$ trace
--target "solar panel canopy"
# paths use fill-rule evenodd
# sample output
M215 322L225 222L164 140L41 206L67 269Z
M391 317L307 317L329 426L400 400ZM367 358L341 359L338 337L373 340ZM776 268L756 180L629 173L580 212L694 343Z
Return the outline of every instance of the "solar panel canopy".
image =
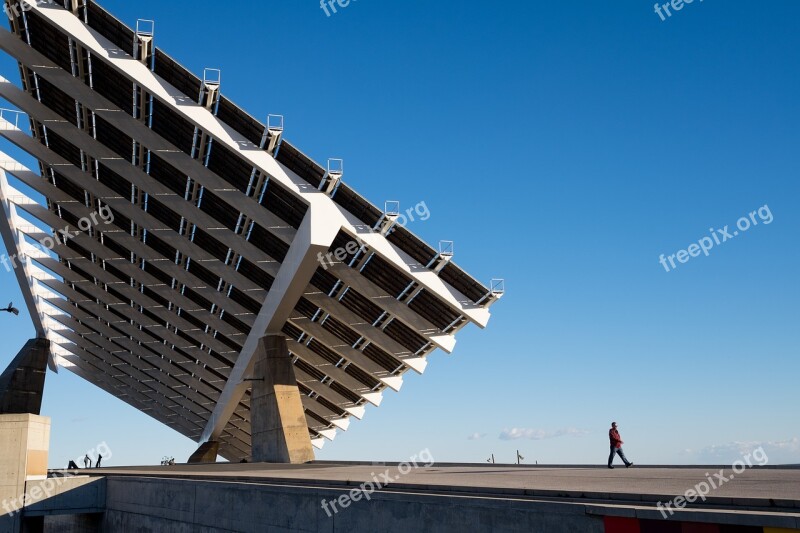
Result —
M385 389L400 390L405 372L423 373L433 350L453 351L456 333L469 323L486 327L490 306L503 294L501 285L480 283L454 263L448 244L432 247L402 226L400 213L374 206L345 183L340 161L318 164L284 138L282 116L260 122L221 94L218 71L194 75L156 46L153 23L141 20L131 29L91 0L61 0L9 10L9 30L0 30L0 47L19 63L20 84L0 77L0 96L16 108L1 112L0 135L39 162L33 169L0 152L3 239L39 335L51 340L53 369L65 368L197 442L219 441L219 454L232 461L251 457L249 380L255 343L267 333L286 336L312 444L318 448L365 414L367 405L380 405Z

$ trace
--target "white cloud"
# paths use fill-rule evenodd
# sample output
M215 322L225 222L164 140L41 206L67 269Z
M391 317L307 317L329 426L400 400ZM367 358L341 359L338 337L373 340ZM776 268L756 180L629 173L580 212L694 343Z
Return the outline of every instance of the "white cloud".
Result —
M698 451L686 450L686 454L691 456L697 462L703 464L731 464L757 449L762 448L769 459L769 464L800 464L800 438L794 438L778 441L738 441L722 444L709 446Z
M582 436L588 434L588 431L574 428L566 428L554 430L547 430L527 428L512 428L502 431L499 437L502 440L516 440L520 439L535 440L542 440L555 438L565 436Z
M487 434L485 433L474 433L468 436L468 440L480 440L487 436Z

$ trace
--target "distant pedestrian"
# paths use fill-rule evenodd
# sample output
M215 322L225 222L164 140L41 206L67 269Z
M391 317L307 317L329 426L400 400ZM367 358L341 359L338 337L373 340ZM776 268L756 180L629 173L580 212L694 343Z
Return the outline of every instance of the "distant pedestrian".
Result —
M88 454L87 452L83 460L85 467L86 468L90 468L92 462Z
M98 454L98 458L96 463L95 468L99 468L101 465L102 455L100 454Z
M611 429L609 430L610 448L610 454L608 460L608 468L613 470L612 464L617 453L625 464L626 468L633 466L633 462L628 461L622 449L623 442L617 429L617 423L612 421Z

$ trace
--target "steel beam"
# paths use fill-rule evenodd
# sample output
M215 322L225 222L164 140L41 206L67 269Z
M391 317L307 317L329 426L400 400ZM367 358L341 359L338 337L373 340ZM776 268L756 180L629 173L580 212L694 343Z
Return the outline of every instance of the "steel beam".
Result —
M246 341L220 399L201 437L201 443L210 440L215 440L224 429L235 408L250 385L244 378L252 374L255 362L253 356L262 337L266 334L280 334L283 327L318 266L317 254L329 248L338 233L338 228L326 224L329 209L322 209L318 211L309 210L300 226L277 276L262 306L251 332Z
M149 94L205 133L260 171L278 181L315 210L321 204L326 204L332 216L326 223L341 227L354 238L360 238L374 251L421 285L427 288L455 310L482 328L487 325L490 314L488 309L475 303L439 278L438 274L428 269L419 269L420 265L404 252L394 247L381 235L372 231L353 215L333 203L328 195L309 187L307 182L280 164L268 153L225 124L204 107L187 99L185 95L157 75L146 66L126 54L120 54L118 48L66 10L50 9L37 5L31 5L33 10L52 25L65 32L91 53L95 61L102 61L129 80L145 89Z
M43 338L47 335L43 321L43 316L38 308L36 291L34 279L24 258L26 257L21 248L21 237L15 223L17 218L16 205L8 198L12 194L5 170L0 169L0 230L7 249L15 259L10 262L22 292L25 303L35 327L37 336ZM50 356L50 365L55 371L53 358Z

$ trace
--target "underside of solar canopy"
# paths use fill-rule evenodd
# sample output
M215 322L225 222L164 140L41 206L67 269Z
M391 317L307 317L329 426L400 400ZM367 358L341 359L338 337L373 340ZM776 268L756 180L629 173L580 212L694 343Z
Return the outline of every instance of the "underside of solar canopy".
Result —
M267 333L287 337L311 439L316 448L365 414L366 404L380 405L384 389L399 390L407 370L423 373L429 355L437 348L452 352L455 334L469 322L485 328L491 304L503 294L500 286L480 284L452 262L450 253L432 248L396 222L396 214L376 208L343 182L341 168L318 165L283 138L283 122L276 116L262 124L223 96L213 71L200 79L154 46L153 25L143 20L132 30L91 0L52 0L9 9L10 30L0 29L0 48L20 63L21 87L0 76L0 96L17 109L1 114L0 135L40 162L33 170L0 152L3 237L38 334L52 342L51 368L65 368L197 442L219 441L219 454L231 461L251 457L249 373L256 344Z

